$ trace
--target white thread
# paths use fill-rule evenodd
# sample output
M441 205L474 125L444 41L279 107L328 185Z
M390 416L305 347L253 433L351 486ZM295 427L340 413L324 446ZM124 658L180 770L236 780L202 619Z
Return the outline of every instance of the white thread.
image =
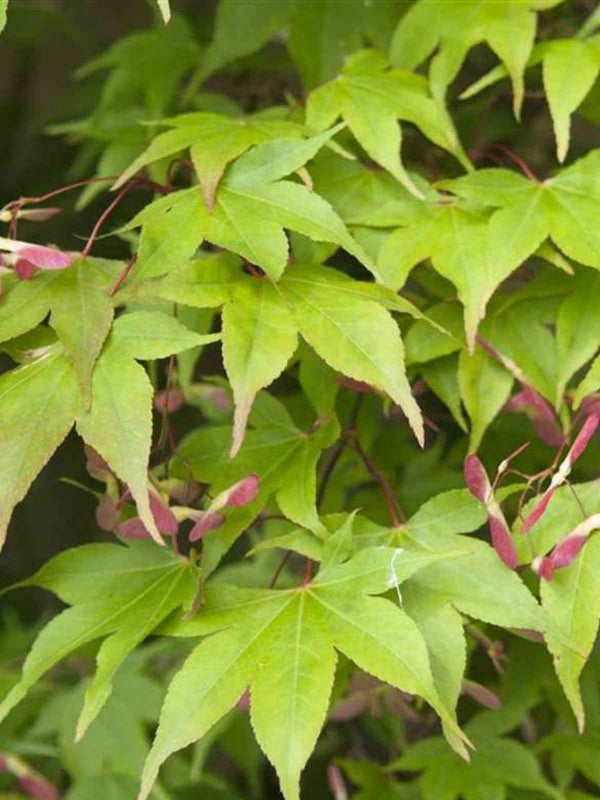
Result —
M395 566L397 558L404 552L404 548L395 548L390 563L390 573L388 585L395 588L398 598L399 604L403 605L402 595L400 590L399 581Z

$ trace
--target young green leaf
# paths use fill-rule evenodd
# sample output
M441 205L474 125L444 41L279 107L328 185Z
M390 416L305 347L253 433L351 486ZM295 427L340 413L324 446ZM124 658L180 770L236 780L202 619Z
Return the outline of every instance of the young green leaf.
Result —
M439 7L435 0L418 0L400 21L392 39L390 50L390 59L395 66L405 69L414 69L439 47L430 65L430 82L433 96L440 101L444 99L447 89L458 73L468 50L485 40L503 63L511 78L513 86L515 114L519 116L524 93L523 74L534 44L536 25L535 11L538 7L536 0L514 0L481 3L450 0L443 15L439 15ZM557 4L561 0L550 0L550 5Z
M71 365L61 353L54 352L30 364L4 373L0 378L0 472L0 548L4 542L7 528L14 506L23 499L33 480L67 435L72 426L80 406L75 374Z
M543 75L544 87L553 122L557 146L557 157L560 162L564 161L569 148L570 136L570 116L580 105L594 84L600 72L600 49L597 43L572 39L548 43L543 60ZM571 76L572 80L565 80L567 75Z
M528 247L523 246L528 242L531 247L539 240L544 226L558 248L571 258L585 265L600 269L600 235L595 224L595 205L600 195L600 185L598 179L598 165L600 161L600 150L593 150L585 156L542 183L537 183L517 174L504 170L488 169L454 180L441 182L440 185L469 200L505 209L516 206L528 215L528 224L523 230L524 235L517 246L518 238L511 247L524 258ZM534 238L529 235L530 228L537 232Z
M0 341L4 342L26 333L44 320L49 311L50 299L48 287L54 276L47 274L40 274L32 280L19 282L11 286L0 298Z
M596 354L600 345L600 321L598 317L596 300L600 289L600 274L591 274L585 282L574 288L560 306L556 323L556 345L557 373L556 394L553 399L557 408L561 405L564 391L568 382L575 373Z
M63 346L66 354L74 366L83 400L84 408L89 409L91 401L91 385L93 369L112 324L114 311L106 278L90 261L83 259L75 262L72 266L58 274L50 285L51 324Z
M120 316L114 323L111 340L120 351L129 354L133 359L148 360L161 359L197 346L217 341L221 338L219 334L197 334L187 328L176 318L160 311L135 311Z
M437 595L433 595L420 587L414 581L408 581L402 592L404 609L418 626L426 642L436 689L448 709L455 709L460 695L462 681L466 666L466 644L462 617L449 602ZM446 737L452 737L452 731L447 730Z
M564 569L558 570L551 581L542 581L541 590L542 605L554 625L546 634L546 641L553 656L557 674L577 720L578 727L582 732L585 722L585 714L579 687L579 678L592 649L597 634L600 617L600 600L597 590L597 575L600 568L600 538L593 535L572 564Z
M111 692L113 677L122 660L174 609L192 602L197 586L190 564L151 543L136 542L126 548L115 545L91 545L61 553L26 583L33 585L41 585L57 594L72 605L52 620L40 633L25 662L21 679L0 704L0 717L4 717L51 667L86 643L102 637L106 637L97 654L98 670L88 690L78 726L78 739L100 710Z
M137 506L139 515L146 528L159 544L163 543L150 509L148 494L148 480L147 475L152 435L152 404L153 388L144 369L115 345L110 345L104 351L97 362L92 381L92 403L90 409L79 414L77 418L77 429L83 439L101 455L120 479L127 483Z
M481 620L506 627L527 628L544 631L546 627L545 616L536 601L517 574L505 565L490 546L475 538L456 535L450 531L474 530L484 523L486 514L482 506L462 490L442 494L422 507L407 523L405 533L392 534L388 541L403 547L410 551L424 549L431 553L468 550L464 556L437 562L425 568L411 579L423 590L446 599L460 612Z
M130 299L142 301L161 300L198 308L210 308L217 307L231 299L231 289L242 278L240 258L231 253L218 253L189 261L171 270L163 276L154 280L143 280L120 291L117 298L126 301Z
M279 286L284 297L290 305L301 335L328 364L351 378L369 383L387 394L402 408L419 442L423 442L424 433L421 415L405 375L403 346L397 326L388 312L370 300L349 294L341 305L335 281L328 280L329 271L324 268L297 267L282 279Z
M259 390L269 385L285 368L297 345L297 329L292 316L276 287L267 280L249 278L237 285L233 291L232 301L225 306L223 312L223 358L226 371L234 393L235 409L231 454L233 458L239 450L243 440L248 416L254 399Z
M479 346L472 355L465 351L460 351L458 363L458 381L461 397L471 422L471 433L469 445L470 452L476 452L486 430L508 399L514 380L511 374Z
M228 163L239 156L251 146L273 138L286 137L293 138L301 136L299 126L287 120L273 119L264 119L259 115L240 118L205 112L196 112L165 120L165 124L172 126L169 130L158 135L147 148L120 177L113 189L121 186L141 169L159 160L171 157L189 148L207 208L212 208L217 186Z
M170 205L165 211L150 218L142 227L137 261L132 269L130 281L136 284L144 280L163 275L193 257L203 240L203 216L204 208L202 198L197 189L179 191L170 197Z
M251 717L257 740L277 770L283 795L290 800L298 800L300 772L312 750L326 714L334 673L336 648L372 674L404 690L420 694L442 715L460 742L460 732L451 712L446 710L434 687L424 642L416 626L404 612L387 601L366 596L375 592L357 578L352 561L348 562L349 580L341 572L336 581L324 580L292 592L246 592L246 600L238 596L237 609L246 608L243 626L217 604L212 620L210 603L192 624L197 633L222 629L199 645L175 677L167 694L156 738L144 770L140 800L148 796L161 764L169 755L197 739L235 704L249 684L251 688ZM387 589L388 573L386 582L375 593ZM190 697L189 685L196 687ZM223 587L226 599L231 593ZM391 549L386 558L394 557Z
M461 148L450 120L428 95L425 82L408 72L388 71L386 61L374 51L364 51L355 54L348 60L340 75L332 82L312 92L307 102L307 127L318 132L331 125L339 115L343 118L359 143L372 158L387 170L415 196L423 196L402 166L399 157L401 134L397 118L413 122L431 139L454 154L464 165L469 162Z

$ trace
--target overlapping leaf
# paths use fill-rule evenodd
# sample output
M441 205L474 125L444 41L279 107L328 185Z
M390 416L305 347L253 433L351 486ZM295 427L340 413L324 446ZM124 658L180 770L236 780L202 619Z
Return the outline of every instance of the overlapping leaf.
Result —
M490 224L492 240L498 261L508 260L516 266L536 250L548 235L566 255L583 264L600 269L600 237L596 220L596 205L600 196L600 151L593 150L578 161L542 182L531 181L516 173L505 170L486 169L453 181L444 181L443 185L460 196L499 209L493 214Z
M174 609L191 604L198 587L197 580L190 563L149 542L131 542L128 547L104 544L87 545L64 552L45 564L40 571L25 583L49 589L70 607L52 620L40 633L25 662L21 679L0 704L0 717L4 717L50 668L85 644L103 638L103 642L97 654L97 671L86 693L85 703L79 719L78 736L82 735L100 710L111 692L113 676L123 659L150 634Z
M25 495L32 481L67 435L80 408L80 402L75 373L71 364L61 352L53 352L34 362L3 374L0 378L0 487L0 546L4 541L7 527L14 507Z
M468 163L450 119L428 94L425 81L410 72L388 71L385 60L373 50L353 54L338 77L310 94L307 104L307 127L318 132L328 127L340 116L344 119L359 143L370 156L393 175L412 193L420 197L421 193L402 166L399 157L401 134L397 119L413 122L433 141L451 152L464 163Z
M285 137L291 138L300 136L299 125L284 119L271 119L267 116L259 115L239 118L205 112L183 114L163 121L170 129L155 137L149 146L130 166L121 176L115 187L120 186L141 169L159 160L171 158L185 150L190 152L207 206L212 207L217 186L228 163L235 159L252 146L271 139Z
M437 50L430 67L430 83L434 97L443 101L447 88L456 76L469 50L484 40L502 61L512 80L515 110L519 115L524 93L523 75L534 44L536 29L536 11L557 5L561 0L490 0L484 2L453 0L445 5L445 14L439 14L439 4L434 0L418 0L401 20L391 41L390 56L393 65L406 69L412 69L421 63L433 52Z
M570 143L571 116L579 107L595 83L600 72L600 41L598 36L591 36L595 31L592 14L589 19L589 23L583 26L577 37L540 42L535 45L527 62L527 68L542 63L543 84L553 122L558 160L562 163L566 157ZM460 98L467 99L509 74L504 65L499 65L463 92ZM571 76L571 80L566 80L567 73Z
M369 267L374 268L368 256L351 236L343 223L326 201L300 183L280 179L303 166L336 131L335 129L307 140L276 139L262 144L240 157L230 170L214 199L214 206L209 209L203 206L197 189L183 190L159 199L146 207L127 227L143 226L139 262L133 275L135 281L163 274L193 255L203 239L240 255L263 269L273 280L280 277L288 263L288 242L284 232L285 228L296 231L316 241L327 241L341 246ZM219 179L227 162L249 148L255 139L245 137L243 146L219 162ZM169 254L170 242L177 240L176 258ZM144 243L149 237L157 243L146 252ZM183 127L167 132L181 137L181 131L187 132L189 128ZM246 132L247 128L236 123L236 131ZM221 132L215 138L221 147L223 137ZM201 138L203 148L207 147L206 140Z
M214 426L197 429L182 441L173 467L181 472L182 477L189 477L189 469L196 480L213 484L213 491L217 492L252 472L258 475L260 489L257 497L248 505L231 510L223 526L203 538L203 568L206 573L212 572L229 548L256 517L271 495L276 494L278 502L289 518L298 524L312 530L320 530L316 507L316 465L322 451L333 443L339 434L339 425L331 418L309 434L297 427L281 404L264 391L258 395L249 419L249 429L238 455L230 460L231 430L230 426Z
M277 770L283 795L290 800L299 799L299 777L325 719L335 668L337 649L365 670L395 686L424 697L438 712L452 731L457 748L464 754L464 745L452 712L447 711L434 686L424 641L414 622L391 602L369 596L385 592L394 581L406 578L417 565L399 560L396 574L392 565L394 549L381 548L364 551L343 565L335 564L323 570L312 584L297 590L283 592L243 590L225 586L211 590L206 605L197 618L178 628L179 635L208 635L187 660L169 688L156 738L144 770L140 798L147 797L162 762L172 753L200 737L235 704L248 685L251 689L251 719L258 742ZM196 686L191 698L189 684ZM244 623L239 622L242 608Z

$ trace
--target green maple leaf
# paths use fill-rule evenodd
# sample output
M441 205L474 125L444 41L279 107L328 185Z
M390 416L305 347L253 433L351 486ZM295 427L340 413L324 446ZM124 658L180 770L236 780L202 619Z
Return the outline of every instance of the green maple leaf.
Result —
M199 334L189 329L174 317L159 311L134 311L122 315L116 320L112 328L111 341L123 352L138 360L153 360L165 358L171 355L220 340L221 334Z
M536 251L549 235L557 247L569 257L585 265L600 269L600 236L596 222L596 205L600 196L600 150L593 150L570 166L558 172L555 176L540 182L527 179L523 176L507 170L486 169L453 181L444 181L439 184L463 197L498 209L490 220L490 248L495 250L497 260L507 260L516 266Z
M55 273L40 273L32 280L18 283L11 288L0 308L0 339L11 339L28 331L40 322L51 312L50 324L54 329L67 357L74 366L84 405L89 409L91 378L94 366L111 327L114 313L113 304L109 291L123 265L113 262L87 258L75 259L71 266Z
M310 173L314 183L315 190L331 204L347 225L388 228L407 223L408 218L420 219L422 211L422 203L386 171L369 169L358 161L352 161L328 151L321 151L311 164ZM417 174L410 176L421 192L429 198L437 196Z
M454 284L464 308L464 323L468 349L473 350L478 327L485 314L488 302L499 285L527 257L510 253L508 257L502 258L494 247L491 237L488 216L466 205L447 203L422 203L419 216L410 215L385 243L386 252L381 253L377 263L382 282L387 286L396 290L403 286L410 271L420 261L430 258L434 269L445 278Z
M213 209L204 208L196 188L180 191L158 200L148 206L129 223L127 229L142 225L141 248L149 236L156 244L148 247L148 255L141 249L139 262L132 276L135 281L166 272L192 255L203 239L238 254L264 269L274 281L281 276L288 262L288 243L284 228L296 231L316 241L328 241L343 247L373 270L371 260L349 233L344 224L326 201L300 183L279 179L301 168L338 129L334 128L321 135L305 140L276 139L259 145L243 155L233 164L215 196ZM176 239L186 245L177 244L176 256L168 255L169 241Z
M514 381L514 377L486 352L481 347L477 347L472 355L464 350L459 354L458 365L458 386L463 403L471 422L471 432L469 444L470 453L477 451L486 430L509 398Z
M570 770L577 770L596 786L600 785L600 772L596 755L600 746L600 734L596 731L587 731L584 735L573 732L561 732L551 733L543 738L538 745L538 751L543 754L551 753L569 766ZM574 792L568 795L569 800L591 800L592 794Z
M137 282L125 283L116 295L120 302L164 300L170 302L197 308L218 308L231 299L233 290L240 280L241 273L241 259L233 253L223 253L209 254L201 253L202 257L178 265L166 274L155 279L148 279Z
M597 575L600 568L600 540L597 535L590 538L572 564L556 573L551 581L541 581L541 602L553 624L546 636L547 645L554 658L556 672L577 720L579 731L583 730L585 722L585 713L579 686L579 678L595 642L600 621L600 601L597 590Z
M548 328L556 323L555 309L541 304L531 304L527 302L510 302L506 306L502 306L484 320L480 328L481 335L504 356L518 366L518 370L531 385L544 397L554 404L557 393L557 375L556 340Z
M186 92L186 99L192 98L205 78L225 65L259 49L280 31L287 31L287 48L298 69L304 86L310 88L332 79L343 65L344 58L364 45L365 39L382 51L387 48L392 29L409 0L379 0L375 3L366 4L361 0L347 0L344 15L340 15L337 0L313 0L309 6L301 0L280 0L276 3L265 4L259 0L249 0L243 4L233 0L222 0L217 7L213 38Z
M76 421L77 429L83 439L101 455L121 480L127 483L138 508L139 516L158 543L163 543L149 506L147 473L152 441L152 402L154 390L145 370L135 359L155 359L211 341L218 337L195 334L167 315L157 312L136 312L120 317L116 322L110 338L98 360L92 377L91 406L79 414Z
M81 740L75 741L77 722L84 701L86 682L81 682L77 685L57 688L42 708L30 733L36 738L54 737L57 745L57 755L73 782L69 792L75 800L91 800L100 792L114 800L127 800L135 795L137 779L148 751L146 725L157 719L162 701L162 686L143 674L133 658L126 661L115 677L113 690L99 714ZM121 733L119 737L114 736L115 729Z
M447 708L456 708L461 691L461 687L466 665L466 643L462 617L447 598L432 593L415 583L408 582L402 592L403 608L417 624L427 644L434 681L439 694ZM447 731L446 736L452 741L452 731Z
M523 75L534 44L536 29L536 11L556 5L562 0L466 0L451 0L445 4L444 14L439 14L439 4L434 0L418 0L400 21L391 42L390 59L394 65L406 69L413 69L425 60L433 51L437 50L430 67L430 82L433 95L442 102L447 89L457 75L468 51L477 44L485 41L501 60L510 76L513 84L515 114L519 115L524 93Z
M585 717L579 685L580 675L590 655L596 636L600 619L600 605L595 587L600 553L600 540L595 533L589 540L572 564L556 572L552 580L541 582L541 603L553 625L545 635L548 647L554 658L555 669L576 717L579 728L583 729ZM562 539L582 521L582 505L589 515L600 512L600 502L595 481L558 488L545 512L527 535L527 540L522 546L528 557L546 554ZM523 509L523 519L527 517L539 499L534 497ZM519 535L520 524L514 526L520 539L525 539Z
M8 0L0 0L0 31L1 33L6 24L7 14Z
M246 117L234 117L206 112L194 112L163 120L162 124L169 125L170 129L156 136L148 147L119 178L114 188L118 188L142 168L160 160L172 157L189 149L207 207L212 208L215 192L227 164L255 145L273 138L299 138L302 130L296 123L283 119L272 119L265 115L257 114Z
M289 309L284 303L276 286L265 280L256 281L250 278L236 286L231 300L223 308L223 361L234 394L235 410L231 455L237 454L242 443L248 416L253 401L259 390L267 386L281 374L296 349L298 339L297 328Z
M28 281L21 281L4 287L4 293L0 307L0 341L4 342L17 337L27 332L43 321L48 313L50 303L48 287L54 277L48 273L43 273Z
M282 592L238 589L225 586L207 589L206 606L197 618L179 627L178 634L209 636L192 653L169 687L154 744L144 770L139 798L147 798L162 762L172 753L199 738L233 706L249 685L251 690L251 720L259 744L277 770L283 794L289 800L299 798L299 777L325 720L335 669L337 649L363 669L393 685L426 698L455 734L455 744L464 755L464 741L453 716L440 700L431 676L425 643L415 623L399 608L387 600L371 597L386 591L394 581L401 581L419 566L409 558L393 566L394 549L378 548L364 551L344 564L335 564L321 571L309 586ZM243 609L244 622L240 623L239 612Z
M339 427L334 419L329 419L309 433L298 428L281 403L263 391L257 397L249 417L249 428L240 451L234 459L230 459L231 429L228 425L201 427L184 438L173 461L173 472L186 478L191 470L194 479L212 484L212 491L216 493L251 473L258 474L260 490L257 497L250 504L230 510L223 526L205 536L203 540L203 569L206 574L212 572L226 552L253 521L274 493L278 502L292 521L310 529L321 530L316 509L316 465L322 451L339 437Z
M247 417L254 397L259 390L269 384L283 371L297 346L298 332L329 366L355 379L367 382L386 393L404 410L418 439L422 442L423 432L420 412L412 396L403 365L403 347L397 326L390 314L374 300L379 299L378 287L349 279L333 270L323 267L294 265L275 286L264 280L248 278L240 282L223 311L223 346L225 367L234 392L236 404L232 453L236 453L241 445ZM392 303L395 297L384 294L383 301ZM404 311L400 298L396 301Z
M87 158L93 161L97 159L96 176L118 175L147 147L156 131L155 127L146 125L147 121L162 117L168 112L183 76L197 65L201 51L191 25L181 16L175 14L167 27L159 26L137 31L119 40L104 52L77 70L76 77L82 80L102 71L100 99L89 117L52 125L49 130L52 135L65 136L82 146ZM103 190L103 182L89 184L83 189L77 203L77 210L85 207ZM157 169L151 176L161 181L164 175Z
M198 587L197 577L189 562L149 542L132 542L126 547L109 544L92 544L66 551L47 562L34 576L20 585L33 585L49 589L70 607L52 620L40 633L26 659L21 678L0 704L0 717L4 718L29 690L50 668L83 645L100 638L104 640L97 653L97 671L86 692L85 703L78 720L77 737L81 737L111 693L113 676L121 663L175 608L191 604Z
M503 564L493 549L487 543L475 538L463 536L462 532L474 531L484 523L485 515L482 505L463 490L454 490L441 494L424 504L403 528L380 533L379 542L405 548L411 551L415 548L434 553L466 551L465 555L448 560L440 561L422 570L411 579L422 589L448 602L462 614L496 625L545 631L547 627L546 618L535 599L518 575Z
M65 352L74 365L83 399L84 406L88 409L91 401L91 382L93 369L112 324L114 312L105 275L95 270L93 264L85 260L80 260L59 274L50 285L51 324L63 345Z
M312 92L307 101L306 118L309 129L319 131L329 127L339 115L343 118L362 147L374 160L386 169L412 193L418 197L422 195L402 166L399 157L401 133L397 120L402 119L416 124L432 141L451 152L465 165L470 164L461 147L450 119L429 96L425 80L409 72L388 71L385 59L374 51L362 51L353 55L346 63L341 73L336 79Z
M522 743L499 735L485 728L491 714L485 712L476 716L465 728L475 747L470 763L466 764L456 757L441 738L433 737L409 746L403 756L388 766L388 771L422 771L419 783L424 800L455 800L460 797L466 800L479 800L484 796L490 800L504 800L508 786L540 793L544 796L560 800L563 794L547 780L535 755ZM481 793L485 786L485 794Z
M331 367L355 379L367 382L389 395L404 411L419 442L423 441L422 419L404 372L404 350L397 327L389 313L373 300L379 298L377 287L348 279L332 270L322 267L297 267L283 278L279 285L282 295L290 305L301 335Z
M600 37L592 35L598 27L593 14L575 37L567 39L539 42L533 49L527 63L528 69L541 63L544 90L546 94L555 134L558 161L563 162L566 157L570 143L571 116L581 104L595 83L600 72ZM469 87L460 95L461 99L468 99L487 87L504 78L508 73L503 65L499 65ZM571 80L564 79L567 73L571 75Z
M0 478L2 496L0 502L0 547L4 542L7 528L14 506L23 499L33 480L67 435L72 426L80 405L75 374L71 365L64 355L54 349L45 356L32 363L4 373L0 378Z
M592 274L578 284L560 305L556 322L556 393L553 399L557 409L561 405L565 388L572 376L591 359L595 356L600 346L600 324L597 311L597 299L600 288L600 275Z

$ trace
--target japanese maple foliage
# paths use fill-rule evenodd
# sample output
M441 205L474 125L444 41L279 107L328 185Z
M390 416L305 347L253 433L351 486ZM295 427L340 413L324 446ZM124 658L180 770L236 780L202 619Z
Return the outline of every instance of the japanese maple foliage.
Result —
M0 681L0 779L31 798L188 798L346 797L439 800L587 799L599 790L600 662L594 648L600 617L600 137L600 7L592 0L430 0L219 0L208 39L208 11L155 0L155 25L123 37L78 72L82 80L100 71L88 117L52 127L80 148L69 180L42 195L17 197L0 208L0 353L0 540L10 549L20 530L12 512L68 436L85 452L87 478L70 482L95 499L95 539L62 551L13 588L42 587L65 606L29 636ZM56 242L47 231L60 210L75 232L79 210L95 219L85 236ZM0 26L10 38L12 7L0 0Z

